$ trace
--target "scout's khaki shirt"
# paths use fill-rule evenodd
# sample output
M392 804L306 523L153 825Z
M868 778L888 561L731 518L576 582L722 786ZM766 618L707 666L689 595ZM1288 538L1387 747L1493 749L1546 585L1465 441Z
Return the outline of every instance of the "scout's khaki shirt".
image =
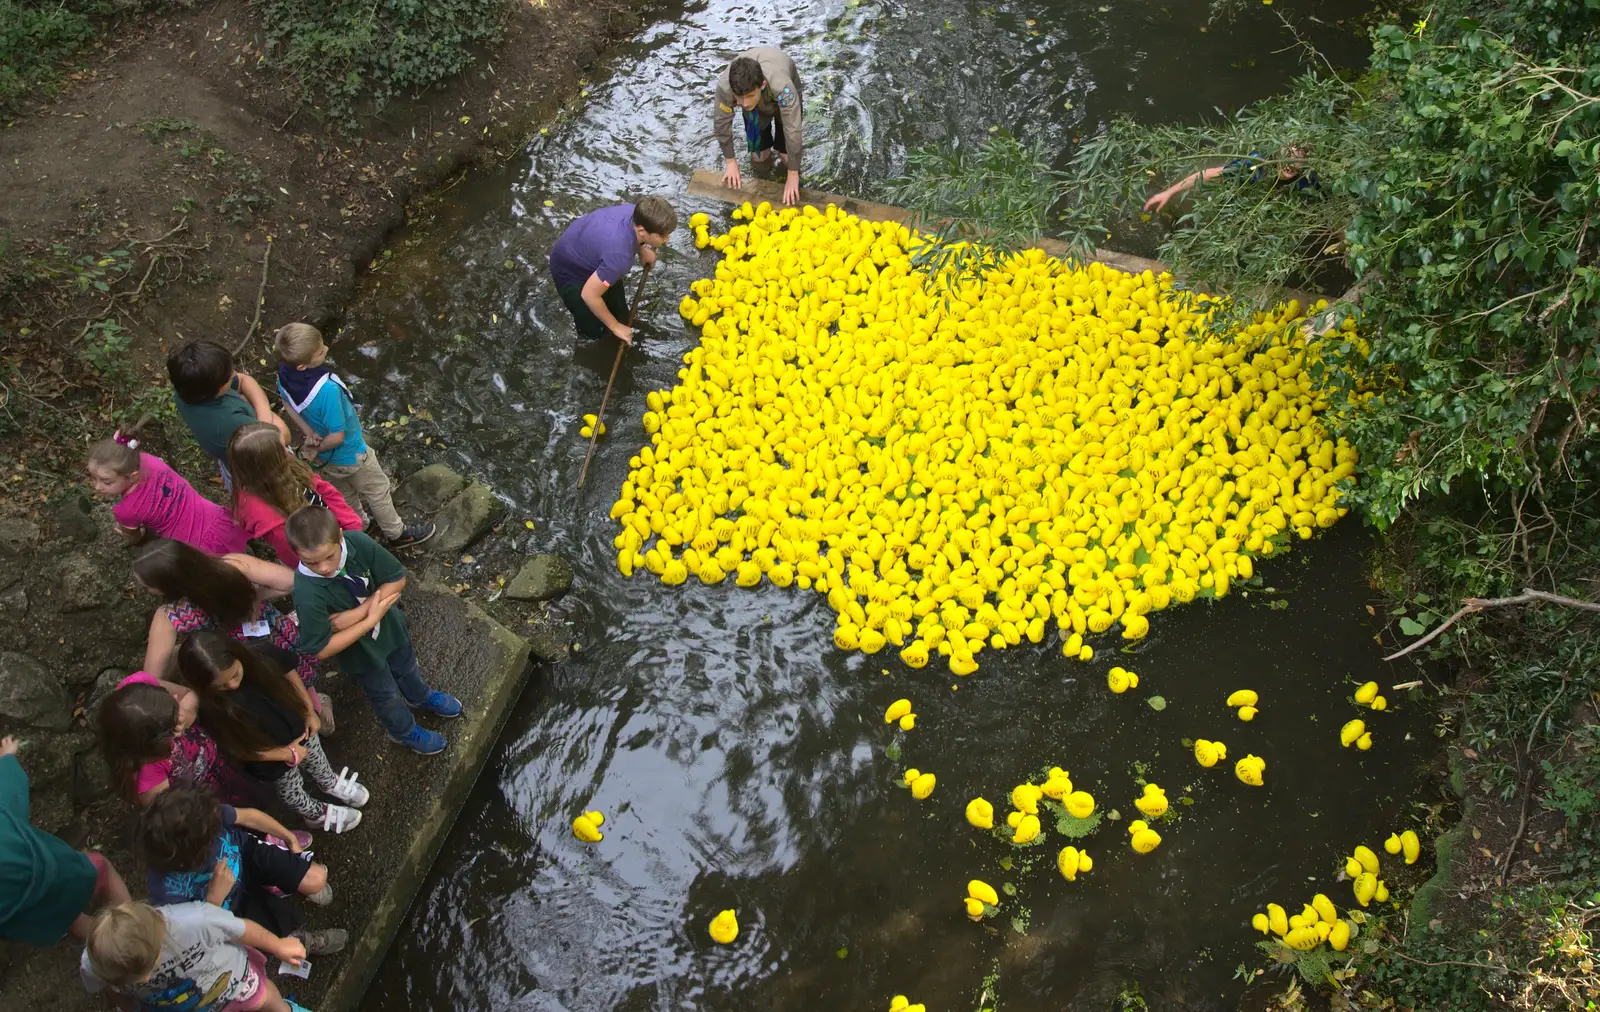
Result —
M781 115L788 167L799 169L803 147L802 139L803 103L802 91L795 63L776 47L756 47L738 55L755 59L760 65L767 83L756 109L763 123L770 121L775 115ZM724 159L734 158L733 121L737 105L729 83L729 68L724 66L716 86L713 113L714 132Z

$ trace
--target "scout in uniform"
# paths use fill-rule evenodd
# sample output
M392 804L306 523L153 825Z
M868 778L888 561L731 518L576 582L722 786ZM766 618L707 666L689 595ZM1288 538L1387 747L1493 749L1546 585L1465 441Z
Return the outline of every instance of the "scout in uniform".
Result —
M717 81L713 117L714 132L724 159L724 181L733 188L741 187L741 175L735 155L732 129L735 107L741 110L747 144L753 162L765 161L773 148L783 155L787 173L782 199L785 204L797 204L799 197L802 144L802 91L795 63L776 47L756 47L737 56L722 73Z

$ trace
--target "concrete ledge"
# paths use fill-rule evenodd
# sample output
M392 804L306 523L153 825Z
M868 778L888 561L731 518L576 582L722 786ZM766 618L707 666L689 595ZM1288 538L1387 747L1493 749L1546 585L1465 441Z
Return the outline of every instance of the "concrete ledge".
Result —
M362 824L343 837L316 833L317 858L328 863L336 901L327 909L304 905L309 927L342 926L351 931L351 946L341 955L313 960L312 980L303 983L291 977L274 977L291 995L318 1012L354 1011L384 958L473 785L489 758L505 718L526 683L529 669L529 645L473 605L437 585L421 584L408 589L403 603L425 676L431 685L457 695L465 706L464 717L452 721L423 718L424 725L444 733L451 742L444 754L420 758L390 742L355 684L328 676L337 707L338 733L326 743L335 768L348 762L372 791Z

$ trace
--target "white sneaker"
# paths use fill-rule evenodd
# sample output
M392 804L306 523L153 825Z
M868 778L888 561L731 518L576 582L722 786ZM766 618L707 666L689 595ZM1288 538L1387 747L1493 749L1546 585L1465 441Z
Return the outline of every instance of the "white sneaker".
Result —
M366 787L356 782L359 774L350 772L348 767L343 767L335 783L324 791L327 795L354 808L362 808L370 799L370 794Z
M324 818L320 821L306 820L312 828L337 834L341 834L356 827L361 822L362 814L358 809L338 805L330 804L326 806Z

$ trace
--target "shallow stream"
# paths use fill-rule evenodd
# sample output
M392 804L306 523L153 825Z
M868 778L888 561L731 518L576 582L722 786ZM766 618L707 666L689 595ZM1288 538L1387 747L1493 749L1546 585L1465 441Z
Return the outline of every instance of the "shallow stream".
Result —
M1422 712L1400 699L1371 723L1379 743L1367 754L1338 747L1354 683L1385 679L1364 577L1369 541L1353 520L1259 569L1271 590L1161 611L1132 659L1107 648L1093 663L1063 662L1055 643L982 654L982 670L957 685L940 664L911 673L888 650L874 658L833 649L831 613L818 595L774 588L676 587L617 574L607 512L640 444L644 393L669 386L693 338L675 312L678 299L715 264L681 229L651 279L641 313L642 347L625 357L586 495L572 490L585 450L578 417L599 405L614 344L578 347L545 272L545 250L571 216L646 191L670 195L681 214L727 211L685 196L690 171L717 164L709 127L709 84L730 54L769 41L794 54L807 84L807 183L865 196L919 144L976 141L993 125L1062 146L1114 113L1187 121L1274 92L1299 68L1271 8L1206 32L1204 3L896 3L873 0L792 5L715 0L669 12L622 51L575 111L503 169L469 178L438 203L431 223L395 244L334 349L379 436L381 420L430 415L438 438L428 455L484 478L536 525L526 547L566 555L578 569L581 654L539 676L510 719L506 735L369 996L367 1010L881 1010L900 992L938 1012L976 1010L986 978L1005 1010L1106 1009L1137 989L1154 1009L1232 1009L1243 989L1234 967L1261 963L1248 917L1270 899L1295 909L1319 888L1345 906L1350 886L1334 881L1339 856L1394 829L1433 739ZM1053 764L1123 817L1087 840L1096 870L1069 884L1054 869L1061 837L1018 851L967 826L961 807L978 793L1003 806L1011 786ZM1188 798L1154 854L1136 855L1125 841L1138 776ZM1361 14L1360 3L1285 4L1334 62L1360 63L1366 43L1333 22ZM1226 765L1204 771L1181 742L1201 736L1268 758L1267 787L1245 788ZM985 926L969 924L959 907L967 879L1017 888ZM605 811L607 840L589 847L571 837L570 819L586 807ZM884 727L882 710L900 695L914 699L920 720L908 735ZM736 908L743 932L734 946L715 946L705 926L723 908ZM897 783L907 765L938 773L934 797L917 803ZM1222 703L1236 687L1261 691L1261 715L1242 725ZM1111 696L1104 674L1116 662L1141 672L1139 691Z

